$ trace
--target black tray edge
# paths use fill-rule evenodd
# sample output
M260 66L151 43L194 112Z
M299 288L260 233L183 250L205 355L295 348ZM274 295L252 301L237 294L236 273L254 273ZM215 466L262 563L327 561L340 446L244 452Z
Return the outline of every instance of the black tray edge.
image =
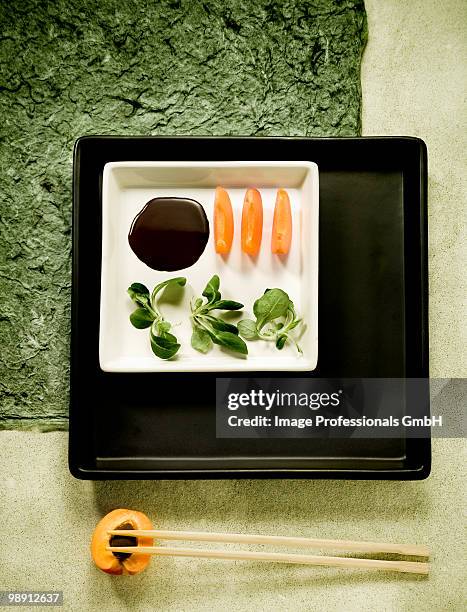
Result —
M76 478L82 480L188 480L247 479L263 480L268 479L333 479L340 480L344 479L353 480L396 480L405 481L424 480L431 474L431 458L419 468L399 470L356 470L352 469L346 470L261 470L187 470L167 471L127 470L123 471L105 470L87 470L77 466L70 459L69 464L70 473ZM426 439L427 444L431 447L430 440Z

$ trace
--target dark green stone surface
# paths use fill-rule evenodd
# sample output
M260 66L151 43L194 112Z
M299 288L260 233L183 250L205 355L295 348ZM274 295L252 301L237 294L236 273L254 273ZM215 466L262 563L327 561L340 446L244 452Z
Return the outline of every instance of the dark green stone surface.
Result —
M0 428L67 428L69 353L72 146L76 138L84 134L251 135L351 136L360 134L360 61L367 34L363 0L264 1L260 0L177 0L156 2L108 0L63 0L44 2L29 0L0 1L0 370Z

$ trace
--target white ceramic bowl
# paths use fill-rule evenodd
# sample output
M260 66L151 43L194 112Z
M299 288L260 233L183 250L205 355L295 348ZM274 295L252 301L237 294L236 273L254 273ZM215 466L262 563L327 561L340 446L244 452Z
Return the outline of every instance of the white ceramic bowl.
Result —
M237 371L310 371L316 367L318 352L318 244L319 178L317 164L310 162L113 162L105 165L103 176L102 201L102 257L99 355L101 368L106 372ZM216 346L204 356L190 346L191 331L189 302L193 295L199 296L213 273L220 276L222 298L238 300L245 304L243 317L251 317L253 303L268 288L279 287L288 293L306 324L300 339L303 355L299 355L294 347L287 344L281 352L275 348L274 343L261 341L248 342L249 356L244 358ZM195 199L203 205L210 223L211 233L205 251L193 266L173 273L153 271L138 259L129 246L128 233L132 220L149 200L161 196L175 196ZM175 326L173 330L182 346L174 359L165 361L153 356L149 341L149 330L136 330L128 320L134 306L126 292L132 282L141 282L151 290L155 284L173 276L186 276L187 282L182 301L177 305L161 302L161 312ZM248 187L255 187L261 191L264 213L263 236L260 253L254 261L240 250L240 233L243 198ZM213 209L215 188L222 185L229 193L234 211L235 231L232 249L227 259L215 253L213 241ZM285 188L290 196L293 218L293 235L291 249L286 258L271 254L271 233L276 193L279 187Z

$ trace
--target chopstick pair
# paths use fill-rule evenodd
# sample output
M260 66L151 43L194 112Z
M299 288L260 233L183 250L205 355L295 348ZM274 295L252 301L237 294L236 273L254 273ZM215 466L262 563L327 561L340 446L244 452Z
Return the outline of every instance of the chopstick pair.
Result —
M310 565L368 569L420 574L428 574L430 567L427 562L396 560L365 559L348 557L254 551L238 551L165 547L157 546L108 546L107 550L114 552L151 554L163 556L260 561ZM206 542L252 544L298 547L308 547L345 550L349 552L380 553L388 553L429 558L429 548L422 545L415 545L324 539L317 539L302 537L274 536L243 534L211 533L187 531L153 530L132 530L118 529L108 531L109 535L153 537L160 540L186 540Z

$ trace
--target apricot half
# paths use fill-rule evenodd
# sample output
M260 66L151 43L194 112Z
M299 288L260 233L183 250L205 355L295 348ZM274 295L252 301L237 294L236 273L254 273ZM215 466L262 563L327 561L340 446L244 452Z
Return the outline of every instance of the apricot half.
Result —
M215 192L214 215L214 239L216 252L220 254L229 254L232 245L234 232L234 220L232 207L229 195L226 190L221 187L217 187Z
M272 236L271 245L273 254L288 254L291 245L292 235L292 216L289 195L284 189L279 189L277 193L273 221Z
M95 528L91 543L91 551L93 560L97 567L107 573L114 575L133 575L145 570L151 559L151 555L139 553L117 553L107 550L107 546L153 546L153 537L131 536L131 529L148 530L153 529L152 523L146 515L138 511L125 509L116 509L104 516ZM110 535L108 531L117 529L129 529L129 536Z
M241 237L242 251L254 257L258 254L261 245L263 224L263 210L261 194L257 189L249 188L245 195L242 213Z

